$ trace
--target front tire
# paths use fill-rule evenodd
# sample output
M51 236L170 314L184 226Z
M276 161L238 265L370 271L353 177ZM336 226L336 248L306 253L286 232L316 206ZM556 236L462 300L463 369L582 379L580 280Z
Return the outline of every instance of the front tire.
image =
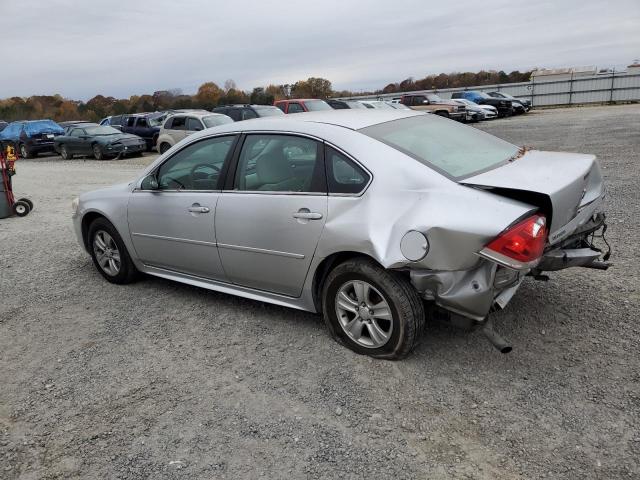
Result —
M127 284L134 281L138 272L130 257L122 239L113 225L104 218L98 218L91 223L88 233L88 245L94 265L104 278L111 283L118 284Z
M363 258L356 258L340 264L331 271L323 286L322 302L325 322L332 336L339 342L357 353L385 359L401 359L410 353L418 343L424 329L425 315L422 301L417 292L407 279L398 273L386 270L371 260Z
M104 159L104 155L99 145L95 144L94 144L92 149L93 151L94 158L97 160L102 160Z
M67 147L65 145L61 145L60 150L61 157L65 160L69 160L73 158L73 154L72 156L68 151Z
M159 152L161 154L163 154L171 148L171 147L172 146L165 142L160 143Z

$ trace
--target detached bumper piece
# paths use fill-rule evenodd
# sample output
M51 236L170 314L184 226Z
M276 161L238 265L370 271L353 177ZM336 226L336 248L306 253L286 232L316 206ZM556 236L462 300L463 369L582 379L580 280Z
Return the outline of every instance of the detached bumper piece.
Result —
M611 264L607 262L611 254L611 250L605 236L607 228L604 213L599 213L572 235L563 241L560 246L551 249L545 252L541 260L532 273L536 274L543 271L555 271L573 267L581 267L607 270ZM594 244L596 238L602 239L607 247L607 252L602 256L602 250Z

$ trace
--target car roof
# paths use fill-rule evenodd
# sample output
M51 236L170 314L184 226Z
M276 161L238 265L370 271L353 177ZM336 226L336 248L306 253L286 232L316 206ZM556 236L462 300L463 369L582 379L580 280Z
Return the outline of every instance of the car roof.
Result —
M298 113L294 115L286 115L274 117L265 117L222 125L214 128L219 132L228 131L237 131L260 130L260 129L282 131L295 131L299 128L306 130L300 123L318 123L327 124L354 130L358 130L370 126L399 119L422 115L426 113L413 110L347 109L345 110L327 110L311 112Z
M227 116L221 113L205 111L175 111L177 112L170 113L167 119L177 116L187 116L201 118L211 116Z

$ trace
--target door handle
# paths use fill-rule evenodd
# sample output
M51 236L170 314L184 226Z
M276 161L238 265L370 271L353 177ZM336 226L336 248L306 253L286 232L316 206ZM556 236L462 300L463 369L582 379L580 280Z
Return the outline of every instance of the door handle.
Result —
M200 206L199 204L195 204L188 208L188 212L195 213L208 213L210 212L210 208L205 206Z
M306 209L300 209L303 210L307 210L305 211L300 211L293 213L293 218L299 219L314 220L318 220L323 218L323 214L316 212L311 212Z

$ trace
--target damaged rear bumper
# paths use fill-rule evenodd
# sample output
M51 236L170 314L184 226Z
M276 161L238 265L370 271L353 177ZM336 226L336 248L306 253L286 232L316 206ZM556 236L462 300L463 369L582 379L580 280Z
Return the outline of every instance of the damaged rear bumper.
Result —
M502 308L507 304L519 286L527 272L519 271L506 268L486 260L481 260L475 268L463 271L410 270L410 277L412 284L425 300L434 301L438 306L468 318L478 321L484 320L494 304Z

